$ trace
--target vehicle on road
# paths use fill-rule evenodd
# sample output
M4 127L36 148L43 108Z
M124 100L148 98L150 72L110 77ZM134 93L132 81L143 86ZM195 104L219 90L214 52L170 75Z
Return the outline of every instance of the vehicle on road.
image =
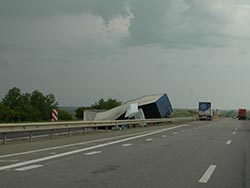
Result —
M242 108L241 108L238 110L238 119L241 120L246 120L246 112L247 114L246 109Z
M211 121L213 116L212 107L212 103L210 102L199 102L199 108L198 106L199 114L198 112L199 118L199 120L207 120Z

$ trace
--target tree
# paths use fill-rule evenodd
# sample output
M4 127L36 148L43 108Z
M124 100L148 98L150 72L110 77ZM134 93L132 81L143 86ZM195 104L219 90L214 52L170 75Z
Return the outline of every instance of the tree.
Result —
M87 108L83 107L80 107L76 109L75 112L75 117L78 119L83 120L83 116L84 110Z
M122 104L122 102L117 100L118 99L113 99L109 98L106 102L102 97L98 102L94 102L96 103L90 107L92 108L95 109L103 109L108 110L118 106Z
M23 97L21 93L20 89L19 89L15 87L11 89L10 89L7 94L2 100L3 108L1 109L5 111L1 112L5 114L10 113L11 115L9 117L11 116L11 121L21 121L22 111L23 101ZM6 122L6 118L4 118L5 120Z
M10 89L5 97L2 101L2 102L5 106L9 106L8 107L13 109L14 108L21 105L21 101L22 95L20 89L19 89L15 87L11 89Z
M0 121L1 123L6 122L13 122L15 116L15 112L7 106L2 103L0 103Z
M58 110L58 114L59 120L65 121L69 121L73 120L73 118L72 114L69 113L69 112L62 110Z
M33 107L37 110L38 115L41 119L42 120L47 120L51 119L51 114L52 110L57 108L57 103L54 95L50 94L46 96L43 95L40 91L36 90L32 92L31 97L31 103Z
M46 121L51 120L51 113L52 109L57 108L58 103L57 103L54 95L52 94L47 95L43 95L40 91L36 90L31 93L32 94L26 93L22 94L19 88L13 87L15 88L10 89L7 94L2 100L0 107L0 122L9 122L32 121Z

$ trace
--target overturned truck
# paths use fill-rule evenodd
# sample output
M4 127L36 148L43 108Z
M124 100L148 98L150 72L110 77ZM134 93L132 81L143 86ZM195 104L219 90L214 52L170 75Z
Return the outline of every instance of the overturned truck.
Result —
M96 113L89 111L85 111L84 114L84 120L97 120L95 121L102 120L113 120L134 119L147 119L162 118L166 118L170 117L171 113L173 112L171 103L166 93L164 94L156 95L152 95L146 96L129 101L126 102L119 106L107 111L103 112L96 112Z

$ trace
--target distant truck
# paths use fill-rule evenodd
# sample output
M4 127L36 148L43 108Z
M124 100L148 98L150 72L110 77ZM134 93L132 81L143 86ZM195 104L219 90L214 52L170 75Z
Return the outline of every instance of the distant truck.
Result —
M244 109L240 108L238 111L238 119L241 120L246 120L246 116L247 114L246 113L246 109Z
M199 114L198 112L199 118L199 120L207 120L211 121L213 117L212 105L211 102L199 102L199 108L198 106Z

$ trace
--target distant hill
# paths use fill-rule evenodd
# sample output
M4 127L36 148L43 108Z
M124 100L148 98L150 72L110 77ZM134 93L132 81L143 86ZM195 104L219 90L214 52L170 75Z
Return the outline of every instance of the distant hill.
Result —
M66 111L72 114L74 114L76 109L80 107L74 106L61 106L63 107L59 107L59 109Z
M189 117L196 116L198 113L199 112L195 109L173 109L173 114L172 112L171 117L175 118L176 117Z

